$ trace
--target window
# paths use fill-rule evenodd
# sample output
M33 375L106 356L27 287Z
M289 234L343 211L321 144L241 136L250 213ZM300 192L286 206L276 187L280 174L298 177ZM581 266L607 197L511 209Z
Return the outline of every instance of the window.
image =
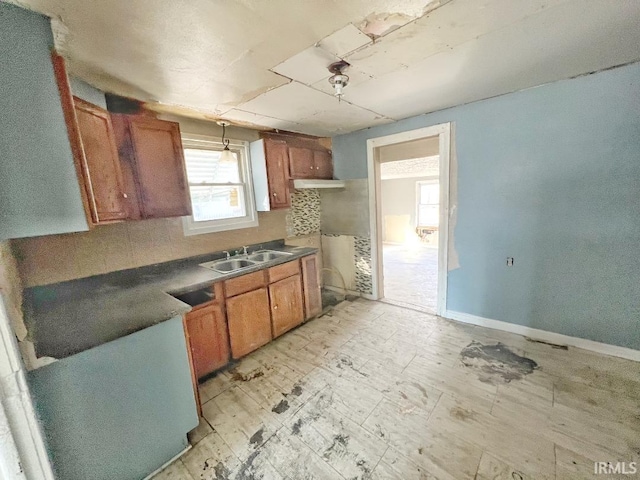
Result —
M258 221L253 196L248 147L246 142L231 141L229 147L236 161L220 162L223 146L221 142L209 137L191 135L182 137L187 177L192 205L192 216L183 218L184 234L191 235L258 226Z
M417 182L418 192L418 198L419 202L418 207L418 227L423 227L427 226L436 227L439 225L439 198L440 190L438 181L424 182Z

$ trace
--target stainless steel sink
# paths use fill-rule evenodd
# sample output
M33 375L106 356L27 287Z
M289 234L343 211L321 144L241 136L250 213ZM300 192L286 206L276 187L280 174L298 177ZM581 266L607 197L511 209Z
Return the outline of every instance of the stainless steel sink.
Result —
M266 250L264 251L256 252L248 257L249 259L260 263L268 261L273 260L286 256L291 255L291 253L276 251Z
M233 272L254 266L258 263L262 263L277 259L282 257L291 255L291 253L271 250L263 250L247 256L243 255L242 257L233 257L229 259L217 260L200 264L200 266L222 273L228 273Z
M244 259L230 259L228 260L219 260L200 264L200 266L211 269L220 273L227 273L239 270L250 267L256 264L258 262L252 260Z

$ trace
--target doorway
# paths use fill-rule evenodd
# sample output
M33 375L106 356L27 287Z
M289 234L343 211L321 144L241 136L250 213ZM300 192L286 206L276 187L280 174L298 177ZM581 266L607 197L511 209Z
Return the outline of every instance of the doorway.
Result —
M439 314L446 310L449 187L450 125L449 123L368 140L369 188L372 267L372 297L419 308Z

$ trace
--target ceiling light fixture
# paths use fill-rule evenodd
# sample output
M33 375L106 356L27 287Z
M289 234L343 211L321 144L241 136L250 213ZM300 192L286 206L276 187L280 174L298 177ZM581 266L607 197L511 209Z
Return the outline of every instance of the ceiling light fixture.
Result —
M219 160L220 163L236 163L236 158L234 153L230 151L229 146L230 140L225 138L226 127L231 123L224 121L219 121L216 123L222 127L222 143L224 147Z
M334 90L334 95L337 96L339 101L340 101L343 94L343 89L347 86L349 81L349 77L343 73L344 69L350 66L350 64L343 60L338 61L329 65L328 69L333 75L328 79L329 83L333 86Z

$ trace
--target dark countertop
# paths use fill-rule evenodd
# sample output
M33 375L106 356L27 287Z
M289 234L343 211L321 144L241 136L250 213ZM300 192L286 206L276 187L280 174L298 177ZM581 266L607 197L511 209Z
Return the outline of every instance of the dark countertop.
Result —
M223 275L198 264L224 258L220 252L64 282L24 289L24 317L38 357L51 357L59 359L81 352L191 311L191 306L171 296L204 288L217 282L263 269L317 252L315 248L285 246L283 240L254 246L248 250L267 249L289 252L291 255Z

